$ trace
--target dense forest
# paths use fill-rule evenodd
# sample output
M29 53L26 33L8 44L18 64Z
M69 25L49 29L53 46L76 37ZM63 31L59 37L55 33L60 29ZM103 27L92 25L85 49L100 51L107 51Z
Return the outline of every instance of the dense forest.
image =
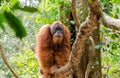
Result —
M71 47L71 56L68 64L62 68L61 68L55 73L53 78L73 78L73 76L66 77L66 75L69 75L74 74L76 78L119 78L120 76L120 21L120 0L0 0L0 78L39 78L40 75L39 66L37 59L35 50L36 42L36 38L37 34L42 26L46 24L50 24L58 20L64 23L69 29L71 33L71 41L70 39Z

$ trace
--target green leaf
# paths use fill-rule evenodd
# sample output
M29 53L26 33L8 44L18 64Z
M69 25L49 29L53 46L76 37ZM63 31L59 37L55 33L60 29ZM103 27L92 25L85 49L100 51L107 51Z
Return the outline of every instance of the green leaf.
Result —
M120 10L117 6L116 11L119 15L120 11Z
M20 4L18 0L12 7L12 9L20 9Z
M120 4L120 0L113 0L113 3L116 4Z
M2 13L0 13L0 27L4 30L5 30L4 25L3 27L4 17Z
M13 6L10 8L14 10L15 9L23 10L21 11L32 12L30 13L38 11L37 8L33 7L25 6L21 8L21 5L19 1L13 1L11 6Z
M7 22L12 29L13 29L16 34L17 37L21 38L25 36L26 36L26 31L22 24L22 22L16 17L11 13L6 11L4 13L5 19L6 17Z
M5 29L2 23L0 21L0 29L1 27L4 31Z
M1 1L3 0L0 0L0 5L1 3Z
M38 11L37 8L32 7L24 6L24 8L20 8L20 10L30 12L32 13Z
M102 3L106 1L103 0L100 0Z

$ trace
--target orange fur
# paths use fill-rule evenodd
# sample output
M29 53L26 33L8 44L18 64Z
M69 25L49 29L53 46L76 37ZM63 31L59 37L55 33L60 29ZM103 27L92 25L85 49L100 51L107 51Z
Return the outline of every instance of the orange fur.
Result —
M63 39L63 36L58 38L58 36L57 38L54 34L53 39L53 41L54 45L59 44L61 44Z
M50 32L50 28L54 26L52 25L46 25L41 28L37 36L37 40L35 41L37 41L36 52L37 57L40 67L42 70L44 77L45 78L51 78L51 74L52 74L58 69L56 68L60 68L60 67L65 65L68 62L70 54L70 34L69 30L65 25L58 21L56 22L58 23L64 27L64 33L62 37L64 38L57 39L56 37L52 36ZM61 41L61 44L57 50L54 50L55 46L56 45L52 42L55 41L56 43L60 43Z

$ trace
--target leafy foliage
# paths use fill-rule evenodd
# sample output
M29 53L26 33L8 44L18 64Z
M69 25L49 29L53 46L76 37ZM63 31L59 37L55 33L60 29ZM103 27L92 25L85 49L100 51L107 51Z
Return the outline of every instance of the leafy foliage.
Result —
M120 77L120 72L119 74L120 69L120 65L119 67L120 61L119 62L120 56L119 50L120 46L120 38L119 40L120 33L116 31L107 29L108 28L102 27L101 28L101 32L102 36L101 34L102 42L102 49L101 47L102 55L102 64L103 70L102 68L103 76L103 77L107 77L116 78ZM104 6L103 9L104 11L112 17L116 18L120 18L119 16L120 12L119 13L120 8L119 7L120 1L116 0L101 0L101 4Z
M116 78L120 76L119 69L120 68L119 63L120 55L119 51L120 45L119 46L120 42L120 38L119 40L120 33L113 30L109 30L103 27L102 26L101 32L103 36L101 37L103 37L102 40L103 44L101 50L103 52L102 55L102 60L103 70L102 68L103 72L103 77L105 75L109 77L113 77Z
M13 29L16 34L16 36L21 38L25 36L26 36L26 31L24 27L22 25L21 21L11 13L10 12L6 12L5 10L4 15L6 19L7 17L6 21L7 19L7 22L12 29Z
M8 3L6 2L6 4L5 4L2 4L0 7L2 8L0 9L2 12L0 15L1 20L0 21L0 27L4 29L4 25L3 24L5 21L2 20L5 19L6 21L6 23L8 23L9 26L13 29L16 34L17 37L21 38L26 36L26 30L22 24L21 20L19 20L13 13L12 15L12 11L16 10L17 9L24 11L30 12L34 12L38 11L36 8L32 7L26 7L28 6L21 7L20 2L17 0L12 0L8 1ZM7 6L5 5L8 4L8 5Z
M14 66L14 70L15 68L20 78L25 78L23 77L30 78L37 78L37 74L39 70L38 68L38 64L37 60L34 56L34 53L29 49L25 48L21 54L21 52L17 53L15 54L17 55L12 56L10 61L12 61L10 62L14 64L11 66Z

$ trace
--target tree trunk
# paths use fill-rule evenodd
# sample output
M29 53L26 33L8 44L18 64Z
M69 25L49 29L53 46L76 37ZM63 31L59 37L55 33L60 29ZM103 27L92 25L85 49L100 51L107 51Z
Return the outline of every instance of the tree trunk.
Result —
M89 59L94 56L91 56L91 48L90 50L91 44L90 45L88 41L86 44L85 51L82 53L84 53L81 59L77 70L76 68L74 71L76 73L71 73L73 74L75 78L80 78L78 77L82 78L85 78L85 74L87 69L87 65L89 64ZM100 52L100 48L95 50L95 55L93 60L94 60L92 64L91 68L93 67L95 68L91 69L88 75L88 78L101 78L101 63ZM95 30L94 31L92 35L95 42L95 45L98 45L100 42L100 38L99 40L100 35L99 32L100 34L99 29L99 28ZM68 14L67 16L66 14L62 16L59 17L62 18L64 17L64 19L67 18L65 19L72 20L69 18L73 18L73 15L72 17ZM60 11L63 10L67 9L62 5L62 7L60 7ZM79 23L75 24L78 26L81 24ZM76 10L71 10L74 12ZM74 9L76 7L72 8ZM95 49L95 46L94 47Z
M70 60L69 60L68 64L57 70L54 74L57 78L68 78L66 77L71 74L75 75L71 78L102 78L101 73L101 61L100 44L100 26L99 28L100 20L103 24L107 25L108 28L117 29L115 30L120 30L120 27L115 24L113 24L119 22L120 22L119 20L110 18L114 23L110 23L109 23L110 21L105 19L108 17L104 16L104 12L103 14L100 7L100 2L99 4L98 0L85 0L85 1L89 9L88 17L86 18L85 22L84 22L81 24L79 24L79 21L77 25L81 25L80 27L78 26L79 30L78 28L76 39L72 47ZM72 10L72 11L74 15L73 16L77 21L75 21L77 24L78 19L74 17L77 15L75 14L76 12L75 7L73 7L71 8L75 10ZM71 1L75 3L76 0L73 0ZM92 34L92 38L90 37ZM91 41L91 43L88 42ZM72 6L74 6L73 4Z
M93 64L94 64L94 68L92 72L92 74L90 74L90 78L102 78L101 69L101 54L100 47L96 47L98 48L95 48L95 58ZM93 31L92 36L94 40L96 46L99 46L100 44L100 28L97 28L97 29Z

